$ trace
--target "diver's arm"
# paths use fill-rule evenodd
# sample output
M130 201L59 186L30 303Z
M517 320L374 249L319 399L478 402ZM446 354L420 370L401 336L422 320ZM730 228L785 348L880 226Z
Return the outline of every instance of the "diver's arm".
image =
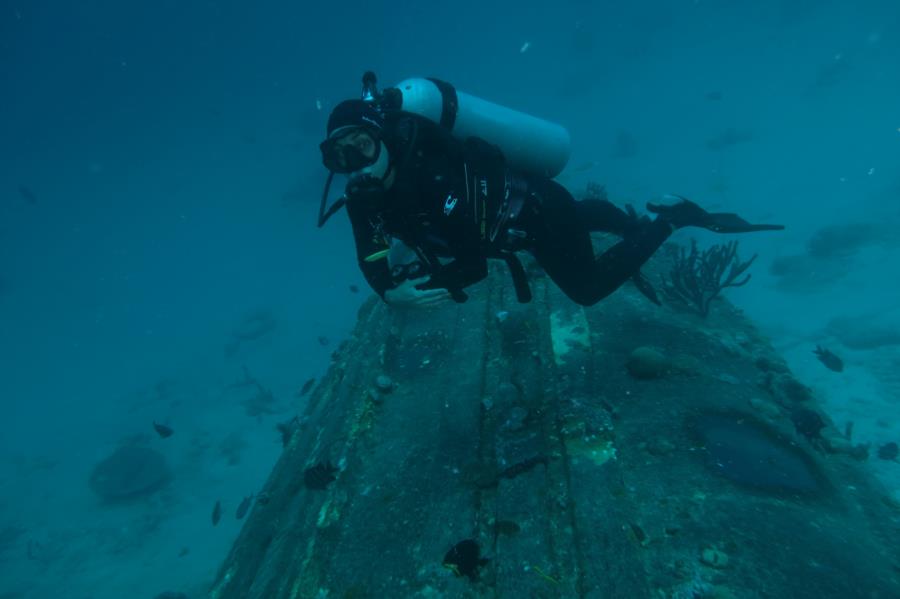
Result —
M461 292L463 288L483 280L488 275L487 260L483 255L474 254L470 256L458 257L442 266L432 273L428 281L415 287L422 290L443 288L448 290L456 301L465 301L465 294Z
M387 258L381 258L376 262L365 262L361 259L359 262L360 269L371 288L383 299L385 298L385 293L394 287L387 264Z
M386 291L394 286L387 260L387 255L389 248L389 243L379 232L373 223L374 214L368 214L361 203L353 200L347 202L347 210L350 220L355 242L358 262L360 269L371 288L383 299Z
M458 219L448 233L446 240L452 255L452 260L443 264L432 264L430 280L423 284L417 285L417 289L434 289L441 288L446 289L457 302L464 302L467 298L462 289L485 279L488 275L487 258L482 249L479 232L476 223L463 216L460 210Z

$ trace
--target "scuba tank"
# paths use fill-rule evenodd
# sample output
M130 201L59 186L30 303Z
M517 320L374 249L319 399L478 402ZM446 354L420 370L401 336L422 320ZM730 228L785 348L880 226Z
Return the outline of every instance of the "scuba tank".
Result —
M385 111L397 110L418 115L440 125L461 141L473 136L478 137L500 148L508 164L515 169L529 174L551 178L557 176L565 167L570 155L570 135L564 127L456 90L451 84L435 79L414 78L404 80L394 87L384 90L380 102ZM374 83L374 74L366 73L371 76L368 97L378 98ZM364 90L367 80L364 76Z

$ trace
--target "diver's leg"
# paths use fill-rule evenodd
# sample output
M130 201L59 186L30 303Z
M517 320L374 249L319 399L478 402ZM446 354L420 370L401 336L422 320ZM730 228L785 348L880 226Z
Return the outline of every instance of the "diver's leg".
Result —
M638 272L640 268L668 237L673 229L670 225L659 220L647 223L625 239L595 258L590 237L590 231L580 219L577 203L564 188L552 181L547 181L535 186L534 190L542 200L529 228L535 240L532 251L539 264L564 293L577 303L584 305L593 305L611 293Z
M588 231L607 232L622 236L632 231L637 223L637 219L607 200L589 198L575 202L577 217L584 225Z
M553 189L541 189L537 192L541 200L536 213L528 215L525 227L533 238L534 244L531 250L539 265L561 290L571 299L580 305L590 305L596 302L593 287L593 272L594 255L589 231L582 224L578 217L574 199Z

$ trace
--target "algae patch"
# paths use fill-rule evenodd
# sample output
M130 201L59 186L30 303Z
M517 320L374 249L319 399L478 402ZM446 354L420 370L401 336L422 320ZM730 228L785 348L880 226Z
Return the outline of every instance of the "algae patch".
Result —
M599 466L616 457L616 449L611 435L599 434L592 435L568 439L566 441L566 447L569 454L574 457L580 457L588 459L596 465Z
M590 347L590 340L589 327L583 311L579 310L566 314L558 310L550 314L550 330L554 359L557 365L563 365L566 361L566 355L574 348L579 347L587 351Z

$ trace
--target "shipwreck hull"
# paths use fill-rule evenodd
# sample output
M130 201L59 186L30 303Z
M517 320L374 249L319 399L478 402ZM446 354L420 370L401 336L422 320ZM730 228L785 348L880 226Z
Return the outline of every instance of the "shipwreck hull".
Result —
M330 371L311 395L298 425L219 573L209 596L219 599L310 597L580 597L603 598L710 597L877 598L900 597L897 511L850 457L816 451L793 430L790 399L776 398L759 385L779 361L768 344L727 302L718 302L708 320L654 306L629 287L592 308L577 307L543 277L533 277L534 302L520 305L502 269L476 290L467 303L420 311L393 311L374 299L362 306L354 334L335 355ZM487 562L468 574L442 564L451 547L474 538ZM339 470L323 490L304 483L304 470L328 461ZM638 347L653 347L665 361L634 364Z

